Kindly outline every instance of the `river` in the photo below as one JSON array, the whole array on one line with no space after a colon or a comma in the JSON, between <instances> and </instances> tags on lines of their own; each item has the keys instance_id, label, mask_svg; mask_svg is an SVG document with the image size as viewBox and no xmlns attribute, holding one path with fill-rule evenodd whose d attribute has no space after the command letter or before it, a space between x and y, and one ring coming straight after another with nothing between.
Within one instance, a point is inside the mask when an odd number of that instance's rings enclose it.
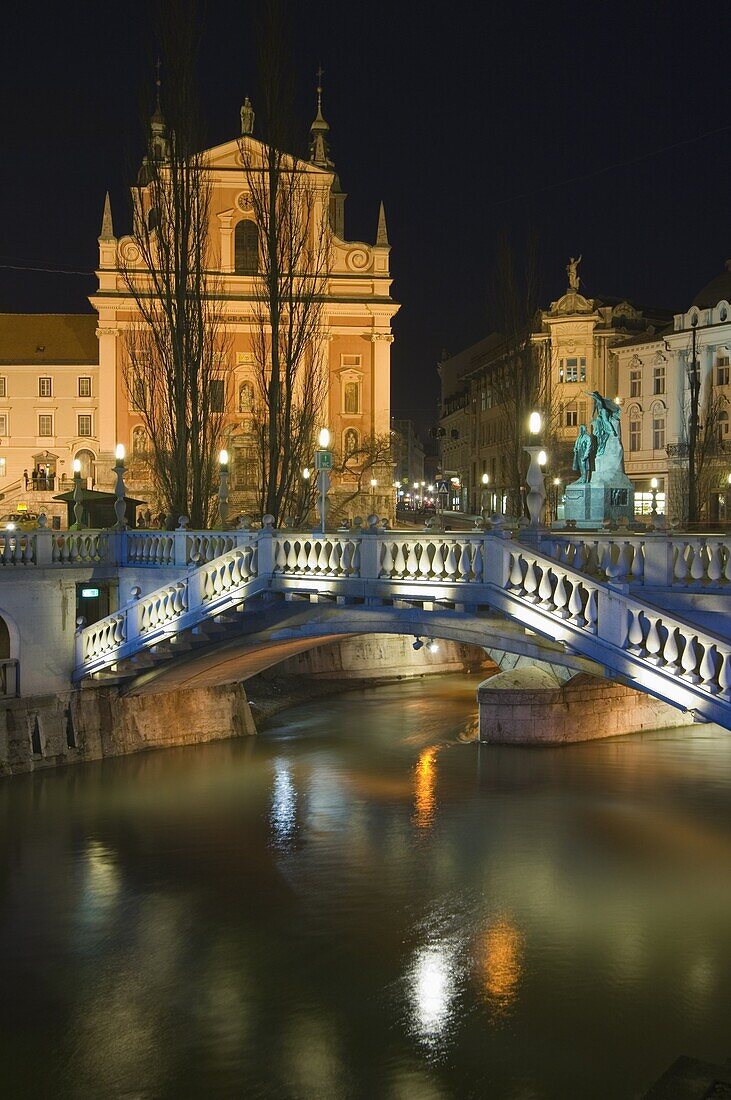
<instances>
[{"instance_id":1,"label":"river","mask_svg":"<svg viewBox=\"0 0 731 1100\"><path fill-rule=\"evenodd\" d=\"M474 677L441 677L352 693L282 713L260 737L108 761L0 781L0 971L4 1007L0 1041L3 1096L140 1100L197 1097L398 1100L638 1096L681 1053L723 1062L731 1051L731 735L715 727L697 727L553 749L515 749L464 743L475 727Z\"/></svg>"}]
</instances>

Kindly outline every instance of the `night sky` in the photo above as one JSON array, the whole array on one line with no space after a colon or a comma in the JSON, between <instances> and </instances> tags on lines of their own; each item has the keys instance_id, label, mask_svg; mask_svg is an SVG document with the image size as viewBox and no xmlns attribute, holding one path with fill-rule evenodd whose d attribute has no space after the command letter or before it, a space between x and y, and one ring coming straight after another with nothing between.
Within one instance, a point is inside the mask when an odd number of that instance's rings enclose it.
<instances>
[{"instance_id":1,"label":"night sky","mask_svg":"<svg viewBox=\"0 0 731 1100\"><path fill-rule=\"evenodd\" d=\"M682 309L731 255L731 30L722 4L642 3L527 5L317 2L290 4L303 153L314 110L315 69L320 61L325 71L324 113L331 127L332 155L348 195L346 236L374 241L379 199L385 202L392 248L393 294L403 307L395 320L393 411L427 424L433 419L438 389L435 365L443 348L453 353L489 332L488 291L498 233L505 227L518 243L529 230L539 235L545 304L564 290L567 256L583 252L582 289L589 295L623 295L636 303ZM155 45L145 2L20 4L4 20L0 50L0 109L2 116L0 265L94 270L104 191L111 190L116 231L126 231L126 186L141 154L140 99L152 83ZM205 5L201 87L210 145L237 137L242 96L257 97L251 5L223 0ZM0 268L0 311L83 311L94 285L93 277L12 270Z\"/></svg>"}]
</instances>

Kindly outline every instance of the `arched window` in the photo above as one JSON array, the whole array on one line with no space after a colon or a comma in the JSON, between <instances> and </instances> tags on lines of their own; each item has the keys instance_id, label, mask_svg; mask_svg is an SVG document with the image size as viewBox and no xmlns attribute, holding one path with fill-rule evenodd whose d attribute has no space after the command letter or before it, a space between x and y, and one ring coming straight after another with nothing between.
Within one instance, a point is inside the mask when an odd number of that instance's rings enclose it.
<instances>
[{"instance_id":1,"label":"arched window","mask_svg":"<svg viewBox=\"0 0 731 1100\"><path fill-rule=\"evenodd\" d=\"M730 426L729 421L729 414L727 410L723 410L718 413L718 432L719 440L722 441L729 439L729 430Z\"/></svg>"},{"instance_id":2,"label":"arched window","mask_svg":"<svg viewBox=\"0 0 731 1100\"><path fill-rule=\"evenodd\" d=\"M257 226L253 221L246 219L237 223L235 230L235 264L234 269L236 274L249 275L257 274L259 267L259 236Z\"/></svg>"},{"instance_id":3,"label":"arched window","mask_svg":"<svg viewBox=\"0 0 731 1100\"><path fill-rule=\"evenodd\" d=\"M241 413L249 412L253 409L254 397L254 391L252 383L248 381L244 381L240 383L238 393L238 411Z\"/></svg>"},{"instance_id":4,"label":"arched window","mask_svg":"<svg viewBox=\"0 0 731 1100\"><path fill-rule=\"evenodd\" d=\"M93 479L94 473L94 469L95 455L89 450L83 449L78 451L74 457L79 460L81 465L80 472L82 480L88 484L88 479Z\"/></svg>"},{"instance_id":5,"label":"arched window","mask_svg":"<svg viewBox=\"0 0 731 1100\"><path fill-rule=\"evenodd\" d=\"M344 440L343 449L346 456L352 455L357 452L359 443L358 438L358 434L356 430L350 427L344 434Z\"/></svg>"},{"instance_id":6,"label":"arched window","mask_svg":"<svg viewBox=\"0 0 731 1100\"><path fill-rule=\"evenodd\" d=\"M132 432L132 450L133 454L138 456L144 453L148 450L148 436L144 426L136 426Z\"/></svg>"},{"instance_id":7,"label":"arched window","mask_svg":"<svg viewBox=\"0 0 731 1100\"><path fill-rule=\"evenodd\" d=\"M653 450L657 451L661 451L665 450L665 412L660 408L653 409L653 418L652 422L653 432Z\"/></svg>"},{"instance_id":8,"label":"arched window","mask_svg":"<svg viewBox=\"0 0 731 1100\"><path fill-rule=\"evenodd\" d=\"M360 384L356 381L345 382L344 391L343 410L345 414L360 414Z\"/></svg>"},{"instance_id":9,"label":"arched window","mask_svg":"<svg viewBox=\"0 0 731 1100\"><path fill-rule=\"evenodd\" d=\"M642 423L640 411L636 406L630 411L629 430L629 452L635 452L641 450L641 435Z\"/></svg>"}]
</instances>

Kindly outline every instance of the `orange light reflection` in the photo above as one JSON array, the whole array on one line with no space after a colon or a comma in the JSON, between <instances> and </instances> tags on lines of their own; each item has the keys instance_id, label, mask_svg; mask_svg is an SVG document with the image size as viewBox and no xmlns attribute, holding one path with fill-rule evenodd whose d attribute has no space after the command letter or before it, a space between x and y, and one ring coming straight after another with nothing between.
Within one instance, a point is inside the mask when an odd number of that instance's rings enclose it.
<instances>
[{"instance_id":1,"label":"orange light reflection","mask_svg":"<svg viewBox=\"0 0 731 1100\"><path fill-rule=\"evenodd\" d=\"M426 829L432 825L434 819L436 807L436 759L440 746L429 746L422 751L414 768L414 809L413 822L417 828Z\"/></svg>"},{"instance_id":2,"label":"orange light reflection","mask_svg":"<svg viewBox=\"0 0 731 1100\"><path fill-rule=\"evenodd\" d=\"M501 918L488 926L481 938L477 951L477 962L482 990L491 1006L500 1013L508 1011L515 1001L522 970L522 955L523 947L521 935L517 928L506 918Z\"/></svg>"}]
</instances>

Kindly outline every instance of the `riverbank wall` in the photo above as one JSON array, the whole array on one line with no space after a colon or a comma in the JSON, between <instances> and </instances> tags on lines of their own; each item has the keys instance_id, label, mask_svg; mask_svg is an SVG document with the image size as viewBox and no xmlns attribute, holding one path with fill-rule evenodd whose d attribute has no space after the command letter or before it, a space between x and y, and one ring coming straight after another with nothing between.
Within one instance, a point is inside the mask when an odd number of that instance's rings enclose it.
<instances>
[{"instance_id":1,"label":"riverbank wall","mask_svg":"<svg viewBox=\"0 0 731 1100\"><path fill-rule=\"evenodd\" d=\"M33 696L7 701L0 711L0 775L9 775L80 763L155 749L186 746L254 734L256 730L243 684L228 684L223 686L185 690L153 695L123 696L113 687L69 691L55 695Z\"/></svg>"},{"instance_id":2,"label":"riverbank wall","mask_svg":"<svg viewBox=\"0 0 731 1100\"><path fill-rule=\"evenodd\" d=\"M480 684L477 693L479 712L479 738L482 743L525 745L553 745L594 740L637 732L685 726L693 723L692 716L629 686L581 673L561 685L546 668L525 667L498 674Z\"/></svg>"}]
</instances>

